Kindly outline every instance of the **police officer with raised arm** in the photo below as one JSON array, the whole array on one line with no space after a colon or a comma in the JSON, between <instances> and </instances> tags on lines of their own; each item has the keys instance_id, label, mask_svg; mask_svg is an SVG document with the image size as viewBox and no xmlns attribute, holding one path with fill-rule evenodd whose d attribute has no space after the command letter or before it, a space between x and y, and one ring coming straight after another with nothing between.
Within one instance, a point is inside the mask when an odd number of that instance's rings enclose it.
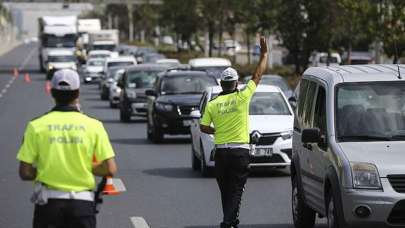
<instances>
[{"instance_id":1,"label":"police officer with raised arm","mask_svg":"<svg viewBox=\"0 0 405 228\"><path fill-rule=\"evenodd\" d=\"M216 179L220 190L223 210L223 221L220 228L237 228L239 222L238 218L242 194L249 172L249 165L250 159L249 148L249 107L250 101L262 77L263 72L266 70L268 52L267 44L265 38L261 37L260 42L261 56L255 71L251 79L243 90L238 91L238 73L232 68L228 68L221 73L221 86L223 91L215 98L208 103L200 124L201 131L208 134L214 134L215 142L215 167Z\"/></svg>"},{"instance_id":2,"label":"police officer with raised arm","mask_svg":"<svg viewBox=\"0 0 405 228\"><path fill-rule=\"evenodd\" d=\"M16 158L20 161L19 174L22 180L35 181L34 193L31 199L35 206L33 228L96 228L94 193L95 183L94 175L101 176L115 175L117 169L114 157L114 153L107 134L101 122L95 119L91 118L80 112L78 99L79 95L80 79L76 71L65 69L55 72L51 82L52 88L51 92L56 104L54 108L47 113L29 122L25 132L23 142ZM97 159L98 163L93 163L93 158Z\"/></svg>"}]
</instances>

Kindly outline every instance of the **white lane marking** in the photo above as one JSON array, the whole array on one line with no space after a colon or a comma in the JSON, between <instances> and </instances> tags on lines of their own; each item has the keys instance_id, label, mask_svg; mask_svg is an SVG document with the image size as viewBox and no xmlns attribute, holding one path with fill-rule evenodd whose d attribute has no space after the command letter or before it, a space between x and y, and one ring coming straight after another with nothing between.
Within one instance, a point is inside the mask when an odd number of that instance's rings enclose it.
<instances>
[{"instance_id":1,"label":"white lane marking","mask_svg":"<svg viewBox=\"0 0 405 228\"><path fill-rule=\"evenodd\" d=\"M148 225L143 217L130 217L131 222L134 228L150 228L149 225Z\"/></svg>"},{"instance_id":2,"label":"white lane marking","mask_svg":"<svg viewBox=\"0 0 405 228\"><path fill-rule=\"evenodd\" d=\"M19 71L23 70L28 62L33 56L35 52L36 48L35 46L26 57L22 63L18 68ZM8 82L5 86L1 91L0 94L0 98L4 97L4 96L7 91L7 89L9 89L14 82L16 78L14 75Z\"/></svg>"},{"instance_id":3,"label":"white lane marking","mask_svg":"<svg viewBox=\"0 0 405 228\"><path fill-rule=\"evenodd\" d=\"M19 69L19 71L23 70L28 62L33 56L35 52L36 48L35 46L26 57L18 69Z\"/></svg>"}]
</instances>

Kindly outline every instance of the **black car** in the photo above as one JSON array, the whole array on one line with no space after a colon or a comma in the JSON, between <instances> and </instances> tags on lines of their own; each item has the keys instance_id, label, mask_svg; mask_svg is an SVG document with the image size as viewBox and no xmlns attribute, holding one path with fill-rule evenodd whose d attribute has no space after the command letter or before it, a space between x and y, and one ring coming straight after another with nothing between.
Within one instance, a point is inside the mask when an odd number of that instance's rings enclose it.
<instances>
[{"instance_id":1,"label":"black car","mask_svg":"<svg viewBox=\"0 0 405 228\"><path fill-rule=\"evenodd\" d=\"M162 72L168 69L169 66L162 64L142 64L133 66L126 69L124 74L118 83L118 85L121 89L120 103L120 122L129 122L131 117L132 116L137 116L146 117L147 101L145 91L152 88L156 80L158 73Z\"/></svg>"},{"instance_id":2,"label":"black car","mask_svg":"<svg viewBox=\"0 0 405 228\"><path fill-rule=\"evenodd\" d=\"M213 76L201 71L179 70L172 71L170 70L159 75L153 89L145 91L148 98L147 123L147 135L148 139L157 142L161 142L165 134L177 135L178 134L189 134L193 111L198 109L198 105L203 93L207 87L218 85L216 78Z\"/></svg>"}]
</instances>

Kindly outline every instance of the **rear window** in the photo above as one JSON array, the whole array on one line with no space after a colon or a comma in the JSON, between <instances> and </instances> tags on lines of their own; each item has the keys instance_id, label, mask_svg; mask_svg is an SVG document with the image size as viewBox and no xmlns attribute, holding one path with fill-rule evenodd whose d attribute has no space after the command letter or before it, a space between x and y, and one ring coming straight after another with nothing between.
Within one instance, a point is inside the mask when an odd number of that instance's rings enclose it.
<instances>
[{"instance_id":1,"label":"rear window","mask_svg":"<svg viewBox=\"0 0 405 228\"><path fill-rule=\"evenodd\" d=\"M107 65L109 67L126 66L133 65L135 64L131 61L123 62L119 61L121 62L108 62Z\"/></svg>"}]
</instances>

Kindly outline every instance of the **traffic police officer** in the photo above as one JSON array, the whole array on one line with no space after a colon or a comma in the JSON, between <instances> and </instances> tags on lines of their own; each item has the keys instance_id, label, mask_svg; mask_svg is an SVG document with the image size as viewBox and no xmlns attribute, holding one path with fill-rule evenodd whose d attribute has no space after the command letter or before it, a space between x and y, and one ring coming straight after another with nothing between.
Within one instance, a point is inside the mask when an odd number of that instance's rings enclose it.
<instances>
[{"instance_id":1,"label":"traffic police officer","mask_svg":"<svg viewBox=\"0 0 405 228\"><path fill-rule=\"evenodd\" d=\"M78 74L72 70L65 69L55 72L51 82L52 88L51 92L56 104L52 110L42 116L31 121L27 125L22 144L16 158L20 161L19 174L22 180L35 181L35 187L32 199L35 205L33 228L96 228L94 195L95 181L94 175L101 176L114 175L117 169L114 157L114 153L107 134L102 123L81 113L79 109L79 92L80 82ZM98 163L93 163L93 158L97 159Z\"/></svg>"},{"instance_id":2,"label":"traffic police officer","mask_svg":"<svg viewBox=\"0 0 405 228\"><path fill-rule=\"evenodd\" d=\"M249 105L256 88L260 81L267 64L267 47L266 40L262 37L260 40L261 52L261 56L257 67L251 79L242 91L237 90L238 73L232 68L227 68L221 75L221 86L223 91L214 99L210 101L207 105L200 124L201 131L208 134L214 134L215 138L215 170L217 182L220 188L223 211L223 221L220 228L238 227L239 222L238 218L241 199L245 184L247 180L248 174L250 158L249 149Z\"/></svg>"}]
</instances>

